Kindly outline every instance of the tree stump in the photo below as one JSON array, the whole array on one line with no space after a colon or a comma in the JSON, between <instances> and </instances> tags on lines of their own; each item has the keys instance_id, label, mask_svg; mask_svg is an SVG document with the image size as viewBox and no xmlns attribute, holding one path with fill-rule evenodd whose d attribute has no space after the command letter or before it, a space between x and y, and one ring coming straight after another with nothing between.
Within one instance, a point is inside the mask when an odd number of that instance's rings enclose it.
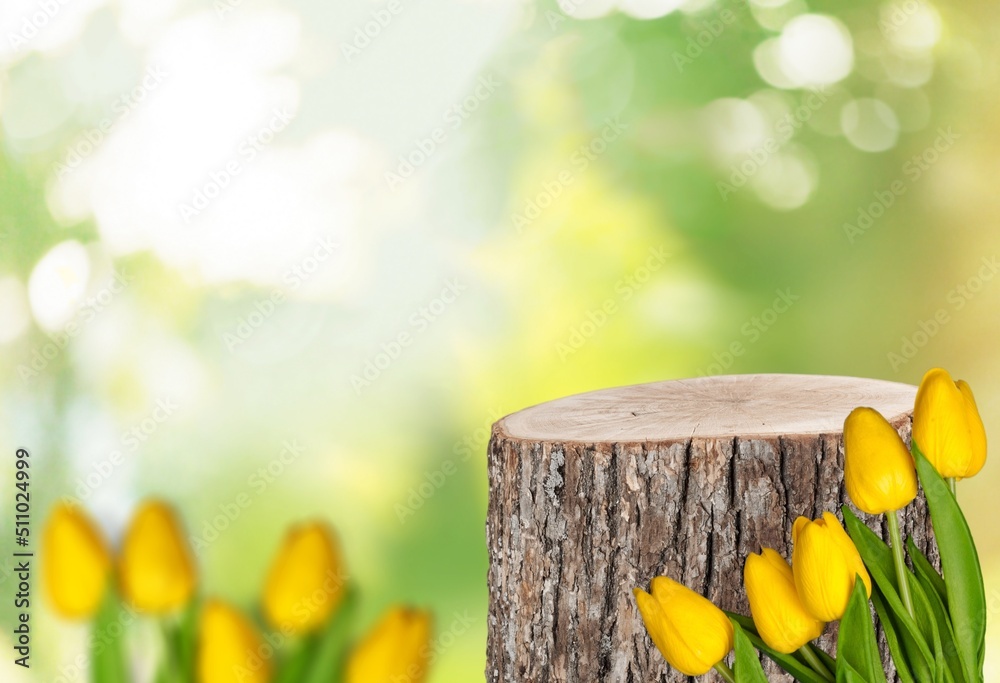
<instances>
[{"instance_id":1,"label":"tree stump","mask_svg":"<svg viewBox=\"0 0 1000 683\"><path fill-rule=\"evenodd\" d=\"M741 375L670 381L585 393L532 407L501 419L493 427L488 464L490 492L487 525L490 564L487 682L492 683L645 683L689 680L667 666L646 635L630 589L667 574L727 609L749 615L741 574L746 556L768 545L790 558L792 522L800 515L815 518L848 502L843 482L842 422L855 406L870 406L882 412L908 442L915 387L891 382L842 377L795 375ZM904 512L902 528L937 563L926 506L922 496ZM832 653L836 626L830 626L820 642ZM876 518L860 514L885 539L889 535ZM791 681L767 661L770 681ZM721 681L713 671L704 680Z\"/></svg>"}]
</instances>

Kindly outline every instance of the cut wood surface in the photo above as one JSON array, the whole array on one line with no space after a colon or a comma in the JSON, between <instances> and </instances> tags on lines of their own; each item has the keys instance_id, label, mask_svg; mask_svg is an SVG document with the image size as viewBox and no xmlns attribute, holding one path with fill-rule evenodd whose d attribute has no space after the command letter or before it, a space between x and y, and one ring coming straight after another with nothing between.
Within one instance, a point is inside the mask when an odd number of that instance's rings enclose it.
<instances>
[{"instance_id":1,"label":"cut wood surface","mask_svg":"<svg viewBox=\"0 0 1000 683\"><path fill-rule=\"evenodd\" d=\"M499 420L494 426L489 449L490 498L487 523L490 597L487 678L490 683L608 682L635 683L689 680L666 666L646 635L630 590L659 574L671 575L726 609L749 613L741 583L744 557L768 545L790 558L791 524L800 515L815 517L848 501L843 486L842 421L855 406L875 407L908 439L915 386L877 380L809 375L737 375L670 381L590 392L531 407ZM924 501L920 497L903 515L903 530L937 561L929 544L931 531ZM770 666L770 681L791 681ZM874 519L862 514L884 538L888 532ZM836 634L831 626L822 641L829 649ZM703 680L721 680L712 672Z\"/></svg>"}]
</instances>

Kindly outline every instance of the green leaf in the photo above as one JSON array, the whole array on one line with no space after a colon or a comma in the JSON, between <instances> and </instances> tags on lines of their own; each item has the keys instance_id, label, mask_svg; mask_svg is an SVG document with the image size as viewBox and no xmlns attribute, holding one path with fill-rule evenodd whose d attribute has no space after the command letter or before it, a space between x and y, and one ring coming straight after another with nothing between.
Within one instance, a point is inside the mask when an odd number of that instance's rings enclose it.
<instances>
[{"instance_id":1,"label":"green leaf","mask_svg":"<svg viewBox=\"0 0 1000 683\"><path fill-rule=\"evenodd\" d=\"M738 614L727 612L727 616L741 627L747 637L757 650L761 651L788 673L801 683L827 683L827 681L796 655L777 652L768 646L759 636L751 618ZM834 670L835 666L831 661L830 669Z\"/></svg>"},{"instance_id":2,"label":"green leaf","mask_svg":"<svg viewBox=\"0 0 1000 683\"><path fill-rule=\"evenodd\" d=\"M898 627L895 623L891 612L886 605L880 590L876 587L873 591L872 600L879 618L879 622L885 634L893 662L900 679L905 683L917 683L912 672L903 648L898 631Z\"/></svg>"},{"instance_id":3,"label":"green leaf","mask_svg":"<svg viewBox=\"0 0 1000 683\"><path fill-rule=\"evenodd\" d=\"M93 683L128 683L128 677L126 672L124 652L124 621L121 617L122 612L120 599L115 590L109 586L93 623L93 631L91 641L91 675Z\"/></svg>"},{"instance_id":4,"label":"green leaf","mask_svg":"<svg viewBox=\"0 0 1000 683\"><path fill-rule=\"evenodd\" d=\"M915 544L911 538L907 538L907 552L912 562L916 573L925 585L932 587L934 592L939 596L943 605L947 608L947 591L945 581L934 567L926 556Z\"/></svg>"},{"instance_id":5,"label":"green leaf","mask_svg":"<svg viewBox=\"0 0 1000 683\"><path fill-rule=\"evenodd\" d=\"M820 647L811 644L806 647L811 647L813 652L815 653L826 667L828 671L832 672L836 670L836 660Z\"/></svg>"},{"instance_id":6,"label":"green leaf","mask_svg":"<svg viewBox=\"0 0 1000 683\"><path fill-rule=\"evenodd\" d=\"M836 683L868 683L862 674L860 673L849 664L842 662L837 670L836 679Z\"/></svg>"},{"instance_id":7,"label":"green leaf","mask_svg":"<svg viewBox=\"0 0 1000 683\"><path fill-rule=\"evenodd\" d=\"M338 683L342 679L351 633L351 627L356 609L357 597L355 589L349 585L336 613L319 636L314 654L301 679L301 683Z\"/></svg>"},{"instance_id":8,"label":"green leaf","mask_svg":"<svg viewBox=\"0 0 1000 683\"><path fill-rule=\"evenodd\" d=\"M887 611L895 618L901 642L907 655L907 660L914 675L920 682L929 680L934 669L934 657L921 629L907 611L898 593L896 573L891 549L845 505L843 511L846 527L872 577L873 581L882 594Z\"/></svg>"},{"instance_id":9,"label":"green leaf","mask_svg":"<svg viewBox=\"0 0 1000 683\"><path fill-rule=\"evenodd\" d=\"M735 656L734 671L736 683L769 683L764 672L756 650L738 622L732 619L734 626L734 648Z\"/></svg>"},{"instance_id":10,"label":"green leaf","mask_svg":"<svg viewBox=\"0 0 1000 683\"><path fill-rule=\"evenodd\" d=\"M868 683L887 683L877 643L865 585L858 575L845 613L841 620L837 646L837 658L838 664L837 679L841 681L841 668L846 672L855 671Z\"/></svg>"},{"instance_id":11,"label":"green leaf","mask_svg":"<svg viewBox=\"0 0 1000 683\"><path fill-rule=\"evenodd\" d=\"M943 660L950 675L948 679L960 683L968 683L962 663L958 653L958 645L955 638L953 627L947 614L947 610L935 590L922 576L912 577L911 588L913 595L924 601L927 612L926 618L933 621L937 627L937 633L941 643L941 651L939 655Z\"/></svg>"},{"instance_id":12,"label":"green leaf","mask_svg":"<svg viewBox=\"0 0 1000 683\"><path fill-rule=\"evenodd\" d=\"M924 633L926 641L931 644L934 657L934 670L933 674L935 683L945 683L945 673L948 669L941 638L939 626L931 609L928 599L919 583L915 577L910 576L911 591L917 622Z\"/></svg>"},{"instance_id":13,"label":"green leaf","mask_svg":"<svg viewBox=\"0 0 1000 683\"><path fill-rule=\"evenodd\" d=\"M892 551L887 544L856 516L848 506L844 505L842 509L846 529L862 557L866 566L873 575L877 575L891 580L890 586L897 595L895 567Z\"/></svg>"},{"instance_id":14,"label":"green leaf","mask_svg":"<svg viewBox=\"0 0 1000 683\"><path fill-rule=\"evenodd\" d=\"M956 639L967 680L983 681L982 663L985 650L986 610L985 590L977 551L966 520L948 485L914 443L912 449L920 481L929 507L935 538L941 555L950 621L956 628Z\"/></svg>"}]
</instances>

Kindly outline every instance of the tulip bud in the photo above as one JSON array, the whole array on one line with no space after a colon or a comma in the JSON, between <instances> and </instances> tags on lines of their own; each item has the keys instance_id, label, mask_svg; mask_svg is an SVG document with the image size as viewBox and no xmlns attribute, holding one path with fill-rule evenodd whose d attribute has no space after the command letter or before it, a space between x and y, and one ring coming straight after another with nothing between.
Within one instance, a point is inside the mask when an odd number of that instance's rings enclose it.
<instances>
[{"instance_id":1,"label":"tulip bud","mask_svg":"<svg viewBox=\"0 0 1000 683\"><path fill-rule=\"evenodd\" d=\"M296 526L289 530L268 574L263 596L264 613L272 626L297 634L311 632L326 622L342 601L346 587L341 550L333 533L325 523L309 523Z\"/></svg>"},{"instance_id":2,"label":"tulip bud","mask_svg":"<svg viewBox=\"0 0 1000 683\"><path fill-rule=\"evenodd\" d=\"M858 508L869 514L879 514L895 511L907 506L917 495L917 479L913 458L895 428L879 413L872 408L858 407L851 412L844 423L845 485L851 499Z\"/></svg>"},{"instance_id":3,"label":"tulip bud","mask_svg":"<svg viewBox=\"0 0 1000 683\"><path fill-rule=\"evenodd\" d=\"M105 592L112 562L108 548L102 536L88 516L79 507L64 503L55 506L44 529L42 539L43 573L43 584L56 611L64 617L84 619L93 616L99 608Z\"/></svg>"},{"instance_id":4,"label":"tulip bud","mask_svg":"<svg viewBox=\"0 0 1000 683\"><path fill-rule=\"evenodd\" d=\"M264 645L255 627L238 611L218 600L208 600L203 607L199 622L197 661L198 683L267 683L271 676L270 652L265 650Z\"/></svg>"},{"instance_id":5,"label":"tulip bud","mask_svg":"<svg viewBox=\"0 0 1000 683\"><path fill-rule=\"evenodd\" d=\"M797 592L804 606L817 619L828 622L840 619L846 610L856 578L860 576L865 585L869 597L871 593L871 580L856 547L836 517L831 512L824 512L822 518L813 521L803 517L798 518L793 527L793 574Z\"/></svg>"},{"instance_id":6,"label":"tulip bud","mask_svg":"<svg viewBox=\"0 0 1000 683\"><path fill-rule=\"evenodd\" d=\"M120 581L123 595L137 610L158 614L172 611L185 605L191 599L196 583L196 572L193 559L185 541L181 526L168 504L153 500L142 505L133 518L124 538L120 561Z\"/></svg>"},{"instance_id":7,"label":"tulip bud","mask_svg":"<svg viewBox=\"0 0 1000 683\"><path fill-rule=\"evenodd\" d=\"M663 576L652 579L650 594L636 587L633 592L648 633L665 660L676 669L687 676L697 676L705 673L722 660L733 649L734 637L733 627L727 616L709 600L667 577Z\"/></svg>"},{"instance_id":8,"label":"tulip bud","mask_svg":"<svg viewBox=\"0 0 1000 683\"><path fill-rule=\"evenodd\" d=\"M388 612L376 626L359 644L352 653L347 668L346 683L394 683L399 680L408 683L422 683L426 680L431 654L432 617L428 612L402 607L395 607Z\"/></svg>"},{"instance_id":9,"label":"tulip bud","mask_svg":"<svg viewBox=\"0 0 1000 683\"><path fill-rule=\"evenodd\" d=\"M792 569L782 556L771 548L764 548L761 554L751 554L747 559L744 571L744 581L753 619L759 635L765 643L778 652L789 654L796 651L822 634L825 624L811 615L806 609L799 597L795 586Z\"/></svg>"},{"instance_id":10,"label":"tulip bud","mask_svg":"<svg viewBox=\"0 0 1000 683\"><path fill-rule=\"evenodd\" d=\"M985 429L970 387L963 381L954 382L944 369L936 368L926 372L917 393L913 416L913 439L924 455L943 477L960 479L971 477L979 472L985 464L987 447Z\"/></svg>"}]
</instances>

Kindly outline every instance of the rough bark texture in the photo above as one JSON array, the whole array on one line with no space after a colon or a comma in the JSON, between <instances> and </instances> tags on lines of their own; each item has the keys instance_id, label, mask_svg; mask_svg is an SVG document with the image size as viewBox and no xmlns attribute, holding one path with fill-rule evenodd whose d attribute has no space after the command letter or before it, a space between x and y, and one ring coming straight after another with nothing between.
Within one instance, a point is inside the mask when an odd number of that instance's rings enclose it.
<instances>
[{"instance_id":1,"label":"rough bark texture","mask_svg":"<svg viewBox=\"0 0 1000 683\"><path fill-rule=\"evenodd\" d=\"M704 437L661 441L587 442L542 440L510 436L502 420L495 425L489 449L490 498L487 525L490 599L487 677L488 683L612 682L645 683L690 680L667 666L646 635L630 589L647 586L652 577L665 574L679 580L726 609L749 614L742 584L742 566L746 555L768 545L790 558L792 521L800 515L815 518L848 502L843 483L843 446L840 432L716 438ZM921 496L904 514L902 529L937 563L926 506ZM909 438L910 419L907 413L892 419L905 440ZM771 681L791 681L768 661L764 663ZM835 628L829 627L821 642L830 653L835 640ZM860 515L886 539L889 533L875 518ZM722 681L713 671L703 680Z\"/></svg>"}]
</instances>

